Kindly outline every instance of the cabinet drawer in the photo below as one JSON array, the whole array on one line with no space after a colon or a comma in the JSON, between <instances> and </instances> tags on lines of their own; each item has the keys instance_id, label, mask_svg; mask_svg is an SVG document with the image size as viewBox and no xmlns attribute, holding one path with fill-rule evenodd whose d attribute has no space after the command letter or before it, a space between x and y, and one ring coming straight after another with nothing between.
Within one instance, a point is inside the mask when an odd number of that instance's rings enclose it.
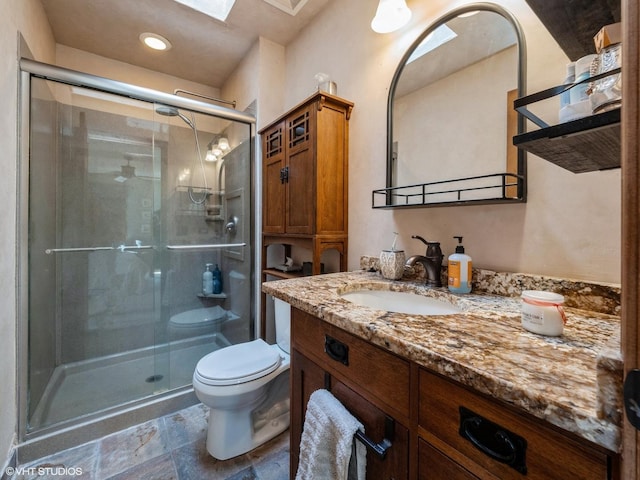
<instances>
[{"instance_id":1,"label":"cabinet drawer","mask_svg":"<svg viewBox=\"0 0 640 480\"><path fill-rule=\"evenodd\" d=\"M294 308L292 312L292 347L318 362L324 369L349 385L372 395L371 400L379 406L394 409L393 415L399 414L405 418L409 417L410 367L409 362L363 340L347 332L306 313Z\"/></svg>"},{"instance_id":2,"label":"cabinet drawer","mask_svg":"<svg viewBox=\"0 0 640 480\"><path fill-rule=\"evenodd\" d=\"M422 439L419 439L419 462L418 466L419 476L419 480L439 480L443 479L450 480L478 480L478 477L473 475Z\"/></svg>"},{"instance_id":3,"label":"cabinet drawer","mask_svg":"<svg viewBox=\"0 0 640 480\"><path fill-rule=\"evenodd\" d=\"M607 454L601 449L561 433L542 422L521 414L498 402L474 393L459 385L421 368L419 376L419 425L428 432L429 440L444 450L451 446L481 468L477 472L488 471L502 479L524 479L534 480L565 479L602 480L607 478ZM526 467L526 476L508 463L520 463ZM501 461L491 457L490 454L500 457ZM525 449L519 449L519 442ZM517 449L520 453L514 454Z\"/></svg>"}]
</instances>

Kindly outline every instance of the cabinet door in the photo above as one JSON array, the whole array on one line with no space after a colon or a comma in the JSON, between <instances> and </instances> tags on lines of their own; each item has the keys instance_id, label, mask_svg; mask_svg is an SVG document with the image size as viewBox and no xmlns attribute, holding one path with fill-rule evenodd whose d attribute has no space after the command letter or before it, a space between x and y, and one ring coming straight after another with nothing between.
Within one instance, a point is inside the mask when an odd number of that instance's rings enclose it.
<instances>
[{"instance_id":1,"label":"cabinet door","mask_svg":"<svg viewBox=\"0 0 640 480\"><path fill-rule=\"evenodd\" d=\"M403 425L395 420L390 438L391 445L388 449L384 458L379 457L371 450L367 450L366 461L366 478L370 480L387 479L399 480L408 478L409 444L409 431ZM360 395L342 383L331 380L331 392L363 425L366 436L375 442L379 443L388 436L386 431L387 415Z\"/></svg>"},{"instance_id":2,"label":"cabinet door","mask_svg":"<svg viewBox=\"0 0 640 480\"><path fill-rule=\"evenodd\" d=\"M312 132L314 119L312 112L313 104L292 114L286 121L287 155L286 164L287 172L286 195L286 233L303 234L315 234L316 195L315 154L313 146L313 136Z\"/></svg>"},{"instance_id":3,"label":"cabinet door","mask_svg":"<svg viewBox=\"0 0 640 480\"><path fill-rule=\"evenodd\" d=\"M285 233L285 189L286 185L284 123L280 123L263 134L263 232L268 233Z\"/></svg>"},{"instance_id":4,"label":"cabinet door","mask_svg":"<svg viewBox=\"0 0 640 480\"><path fill-rule=\"evenodd\" d=\"M420 438L419 443L419 463L418 468L419 476L419 480L478 480L478 478L470 473L445 455Z\"/></svg>"},{"instance_id":5,"label":"cabinet door","mask_svg":"<svg viewBox=\"0 0 640 480\"><path fill-rule=\"evenodd\" d=\"M310 395L316 390L324 388L325 384L325 374L324 370L294 349L291 352L291 365L290 374L291 390L290 423L290 470L291 478L295 478L295 473L297 472L299 453L299 446L303 427L306 408Z\"/></svg>"},{"instance_id":6,"label":"cabinet door","mask_svg":"<svg viewBox=\"0 0 640 480\"><path fill-rule=\"evenodd\" d=\"M291 441L290 458L291 478L295 477L298 465L300 441L304 424L304 418L309 397L317 389L328 388L331 392L363 425L367 436L378 444L390 433L386 431L387 415L360 395L342 383L334 379L322 368L296 350L292 350L291 379L291 425L290 437ZM366 477L371 480L384 479L406 479L408 475L408 444L409 434L408 429L398 422L394 422L391 437L391 444L383 460L370 450L367 451Z\"/></svg>"}]
</instances>

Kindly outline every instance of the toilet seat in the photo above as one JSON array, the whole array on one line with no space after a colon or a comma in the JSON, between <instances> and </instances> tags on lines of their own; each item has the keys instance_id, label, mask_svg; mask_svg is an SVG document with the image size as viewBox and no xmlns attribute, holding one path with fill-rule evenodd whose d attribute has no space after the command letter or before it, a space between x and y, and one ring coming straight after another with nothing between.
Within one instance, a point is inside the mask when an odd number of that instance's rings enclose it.
<instances>
[{"instance_id":1,"label":"toilet seat","mask_svg":"<svg viewBox=\"0 0 640 480\"><path fill-rule=\"evenodd\" d=\"M257 339L253 341L234 345L212 352L201 359L196 366L195 375L199 381L207 385L216 386L232 385L251 381L269 374L278 368L282 360L278 352L261 339Z\"/></svg>"}]
</instances>

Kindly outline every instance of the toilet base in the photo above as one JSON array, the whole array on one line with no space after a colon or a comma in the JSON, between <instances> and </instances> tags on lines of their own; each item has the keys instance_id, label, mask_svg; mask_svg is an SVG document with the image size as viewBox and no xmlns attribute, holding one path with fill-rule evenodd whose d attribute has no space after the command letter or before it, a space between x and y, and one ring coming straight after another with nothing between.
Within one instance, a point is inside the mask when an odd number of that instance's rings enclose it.
<instances>
[{"instance_id":1,"label":"toilet base","mask_svg":"<svg viewBox=\"0 0 640 480\"><path fill-rule=\"evenodd\" d=\"M235 411L210 409L206 448L210 455L219 460L226 460L246 453L262 445L287 429L290 423L289 402L289 370L281 374L269 385L267 394L253 406Z\"/></svg>"}]
</instances>

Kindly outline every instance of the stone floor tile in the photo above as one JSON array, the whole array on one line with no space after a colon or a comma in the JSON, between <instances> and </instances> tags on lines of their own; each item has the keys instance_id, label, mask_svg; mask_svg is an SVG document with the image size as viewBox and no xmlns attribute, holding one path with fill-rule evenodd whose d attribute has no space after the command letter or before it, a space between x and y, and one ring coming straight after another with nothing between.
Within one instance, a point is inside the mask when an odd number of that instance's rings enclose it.
<instances>
[{"instance_id":1,"label":"stone floor tile","mask_svg":"<svg viewBox=\"0 0 640 480\"><path fill-rule=\"evenodd\" d=\"M65 480L98 480L96 474L98 459L98 442L90 442L61 452L36 461L24 466L20 466L13 480L26 480L50 478Z\"/></svg>"},{"instance_id":2,"label":"stone floor tile","mask_svg":"<svg viewBox=\"0 0 640 480\"><path fill-rule=\"evenodd\" d=\"M164 423L159 418L108 436L102 439L100 443L100 456L98 472L100 479L106 479L142 463L170 452L169 444Z\"/></svg>"},{"instance_id":3,"label":"stone floor tile","mask_svg":"<svg viewBox=\"0 0 640 480\"><path fill-rule=\"evenodd\" d=\"M253 467L249 467L231 476L226 478L225 480L260 480L255 471Z\"/></svg>"},{"instance_id":4,"label":"stone floor tile","mask_svg":"<svg viewBox=\"0 0 640 480\"><path fill-rule=\"evenodd\" d=\"M219 480L228 478L238 473L251 466L251 462L246 454L229 460L221 461L214 458L207 452L205 441L198 441L175 449L172 453L178 475L179 480L196 480L215 479Z\"/></svg>"},{"instance_id":5,"label":"stone floor tile","mask_svg":"<svg viewBox=\"0 0 640 480\"><path fill-rule=\"evenodd\" d=\"M178 478L174 463L171 454L166 454L138 465L114 476L107 480L177 480Z\"/></svg>"},{"instance_id":6,"label":"stone floor tile","mask_svg":"<svg viewBox=\"0 0 640 480\"><path fill-rule=\"evenodd\" d=\"M163 418L167 433L170 447L172 450L181 446L198 441L206 441L208 425L208 417L209 409L201 403L194 406L166 416Z\"/></svg>"}]
</instances>

